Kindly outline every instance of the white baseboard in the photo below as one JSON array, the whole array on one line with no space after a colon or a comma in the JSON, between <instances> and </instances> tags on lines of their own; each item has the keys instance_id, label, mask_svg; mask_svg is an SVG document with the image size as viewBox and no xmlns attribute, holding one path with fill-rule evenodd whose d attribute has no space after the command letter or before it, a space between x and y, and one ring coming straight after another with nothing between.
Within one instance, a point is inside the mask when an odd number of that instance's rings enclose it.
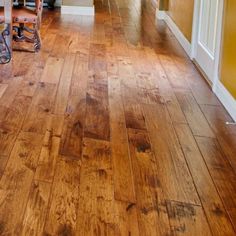
<instances>
[{"instance_id":1,"label":"white baseboard","mask_svg":"<svg viewBox=\"0 0 236 236\"><path fill-rule=\"evenodd\" d=\"M217 81L215 87L214 85L213 90L216 95L225 107L226 109L229 113L235 122L236 120L236 101L233 97L220 81Z\"/></svg>"},{"instance_id":2,"label":"white baseboard","mask_svg":"<svg viewBox=\"0 0 236 236\"><path fill-rule=\"evenodd\" d=\"M55 5L57 7L61 7L62 3L62 0L56 0Z\"/></svg>"},{"instance_id":3,"label":"white baseboard","mask_svg":"<svg viewBox=\"0 0 236 236\"><path fill-rule=\"evenodd\" d=\"M158 10L157 8L156 13L156 17L160 20L165 20L166 16L166 12L164 11Z\"/></svg>"},{"instance_id":4,"label":"white baseboard","mask_svg":"<svg viewBox=\"0 0 236 236\"><path fill-rule=\"evenodd\" d=\"M61 8L61 14L68 14L75 15L79 15L94 16L95 14L95 10L94 6L89 7L81 6L66 6L62 5Z\"/></svg>"},{"instance_id":5,"label":"white baseboard","mask_svg":"<svg viewBox=\"0 0 236 236\"><path fill-rule=\"evenodd\" d=\"M186 38L175 23L172 19L165 11L161 11L157 10L156 15L156 17L160 20L164 20L170 29L181 45L189 57L191 58L191 44Z\"/></svg>"}]
</instances>

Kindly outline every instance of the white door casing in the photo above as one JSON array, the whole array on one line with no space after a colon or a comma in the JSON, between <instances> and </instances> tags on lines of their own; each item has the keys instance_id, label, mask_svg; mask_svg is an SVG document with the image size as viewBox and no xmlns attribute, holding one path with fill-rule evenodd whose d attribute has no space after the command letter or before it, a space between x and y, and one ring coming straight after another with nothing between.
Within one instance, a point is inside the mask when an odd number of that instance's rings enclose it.
<instances>
[{"instance_id":1,"label":"white door casing","mask_svg":"<svg viewBox=\"0 0 236 236\"><path fill-rule=\"evenodd\" d=\"M192 49L192 57L197 63L201 68L208 78L213 85L213 87L218 77L219 63L220 57L221 39L223 15L224 1L222 0L195 0L195 5L193 22Z\"/></svg>"}]
</instances>

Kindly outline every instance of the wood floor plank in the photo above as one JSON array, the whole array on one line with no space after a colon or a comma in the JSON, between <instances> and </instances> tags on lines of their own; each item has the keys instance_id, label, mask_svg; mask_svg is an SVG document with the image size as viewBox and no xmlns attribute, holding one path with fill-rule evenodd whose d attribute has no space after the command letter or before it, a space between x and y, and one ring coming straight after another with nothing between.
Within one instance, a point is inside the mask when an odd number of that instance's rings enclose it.
<instances>
[{"instance_id":1,"label":"wood floor plank","mask_svg":"<svg viewBox=\"0 0 236 236\"><path fill-rule=\"evenodd\" d=\"M28 52L22 52L20 56L24 58L24 60L20 60L16 69L14 72L14 77L18 77L23 76L28 73L28 72L30 69L29 65L33 60L34 62L34 55L33 53L29 54Z\"/></svg>"},{"instance_id":2,"label":"wood floor plank","mask_svg":"<svg viewBox=\"0 0 236 236\"><path fill-rule=\"evenodd\" d=\"M22 83L23 77L16 77L12 79L11 78L10 84L9 82L8 86L5 91L2 95L0 99L0 105L2 105L6 107L9 107L12 103L16 96Z\"/></svg>"},{"instance_id":3,"label":"wood floor plank","mask_svg":"<svg viewBox=\"0 0 236 236\"><path fill-rule=\"evenodd\" d=\"M209 123L216 135L216 137L227 159L228 159L232 166L236 174L236 162L235 158L236 154L236 127L231 125L227 125L226 122L233 122L232 118L230 116L225 109L221 106L220 106L201 105L201 109Z\"/></svg>"},{"instance_id":4,"label":"wood floor plank","mask_svg":"<svg viewBox=\"0 0 236 236\"><path fill-rule=\"evenodd\" d=\"M29 96L33 97L38 85L38 83L40 80L42 76L47 58L49 57L48 56L36 55L35 56L33 63L31 63L31 65L28 71L24 76L23 84L20 88L19 93L21 95Z\"/></svg>"},{"instance_id":5,"label":"wood floor plank","mask_svg":"<svg viewBox=\"0 0 236 236\"><path fill-rule=\"evenodd\" d=\"M24 122L23 129L25 131L34 132L44 134L46 130L47 126L47 122L44 121L48 119L53 108L55 98L56 88L54 84L44 83L41 82L38 86L38 87L35 93L36 93L34 97L30 108L26 116L26 118Z\"/></svg>"},{"instance_id":6,"label":"wood floor plank","mask_svg":"<svg viewBox=\"0 0 236 236\"><path fill-rule=\"evenodd\" d=\"M117 235L116 233L118 229L115 221L114 202L114 193L112 175L112 165L110 143L105 141L96 140L90 139L85 139L84 142L83 156L82 161L80 182L81 182L80 188L80 192L77 223L77 233L81 235L95 235L99 234L102 235Z\"/></svg>"},{"instance_id":7,"label":"wood floor plank","mask_svg":"<svg viewBox=\"0 0 236 236\"><path fill-rule=\"evenodd\" d=\"M156 9L157 1L96 0L94 3L96 10L94 17L61 14L57 7L51 12L45 7L41 25L42 49L37 53L31 53L14 51L11 62L0 66L0 235L68 235L132 236L217 235L236 235L236 178L236 129L232 126L226 126L225 122L232 120L202 77L164 21L156 20Z\"/></svg>"},{"instance_id":8,"label":"wood floor plank","mask_svg":"<svg viewBox=\"0 0 236 236\"><path fill-rule=\"evenodd\" d=\"M64 59L59 58L55 57L49 57L47 60L46 65L44 69L43 74L40 81L46 83L50 83L57 84L59 81L61 75L62 69L64 63Z\"/></svg>"},{"instance_id":9,"label":"wood floor plank","mask_svg":"<svg viewBox=\"0 0 236 236\"><path fill-rule=\"evenodd\" d=\"M126 126L127 128L140 129L145 130L146 128L145 120L142 109L139 103L138 105L136 101L132 98L123 97L124 110L125 114Z\"/></svg>"},{"instance_id":10,"label":"wood floor plank","mask_svg":"<svg viewBox=\"0 0 236 236\"><path fill-rule=\"evenodd\" d=\"M181 107L183 112L184 112L186 119L194 135L198 136L209 137L214 138L215 136L207 121L195 100L191 92L186 91L182 91L178 90L180 91L176 91L176 95Z\"/></svg>"},{"instance_id":11,"label":"wood floor plank","mask_svg":"<svg viewBox=\"0 0 236 236\"><path fill-rule=\"evenodd\" d=\"M81 54L77 54L72 78L71 83L70 92L67 106L66 111L65 121L61 141L60 154L72 157L81 158L82 148L82 140L84 132L85 121L86 111L86 94L87 90L88 70L88 60L86 55Z\"/></svg>"},{"instance_id":12,"label":"wood floor plank","mask_svg":"<svg viewBox=\"0 0 236 236\"><path fill-rule=\"evenodd\" d=\"M8 108L2 105L0 105L0 121L1 123L4 119L6 115L7 114Z\"/></svg>"},{"instance_id":13,"label":"wood floor plank","mask_svg":"<svg viewBox=\"0 0 236 236\"><path fill-rule=\"evenodd\" d=\"M19 235L20 230L25 208L26 206L29 193L34 174L37 164L39 153L41 148L42 136L37 134L27 133L22 132L17 139L11 154L5 170L3 175L0 181L0 202L1 200L0 210L1 234L9 235Z\"/></svg>"},{"instance_id":14,"label":"wood floor plank","mask_svg":"<svg viewBox=\"0 0 236 236\"><path fill-rule=\"evenodd\" d=\"M188 70L186 72L186 80L189 86L190 87L194 97L196 99L197 103L201 105L205 104L212 105L220 105L220 103L218 99L213 92L212 90L211 92L211 87L208 83L199 72L195 67L193 70L194 71L189 72L193 66L194 65L190 65L188 68Z\"/></svg>"},{"instance_id":15,"label":"wood floor plank","mask_svg":"<svg viewBox=\"0 0 236 236\"><path fill-rule=\"evenodd\" d=\"M187 123L186 119L175 94L169 82L165 72L162 67L161 63L159 62L155 64L155 66L157 79L156 80L156 85L157 83L159 89L159 93L162 98L161 100L164 100L165 103L170 115L172 121L176 123Z\"/></svg>"},{"instance_id":16,"label":"wood floor plank","mask_svg":"<svg viewBox=\"0 0 236 236\"><path fill-rule=\"evenodd\" d=\"M115 219L117 223L118 231L117 230L117 235L133 235L138 236L143 234L141 232L140 234L139 227L137 213L137 207L135 204L122 201L117 201L116 199L115 204L115 213L116 217Z\"/></svg>"},{"instance_id":17,"label":"wood floor plank","mask_svg":"<svg viewBox=\"0 0 236 236\"><path fill-rule=\"evenodd\" d=\"M220 197L216 188L213 180L209 172L207 167L194 138L189 127L184 124L176 124L175 127L178 137L186 158L187 162L198 192L199 196L210 226L214 235L229 235L234 234L230 220ZM221 214L216 213L221 211Z\"/></svg>"},{"instance_id":18,"label":"wood floor plank","mask_svg":"<svg viewBox=\"0 0 236 236\"><path fill-rule=\"evenodd\" d=\"M80 48L79 39L79 29L77 28L73 29L72 27L70 35L70 41L69 45L68 50L69 53L73 53L74 54L78 52Z\"/></svg>"},{"instance_id":19,"label":"wood floor plank","mask_svg":"<svg viewBox=\"0 0 236 236\"><path fill-rule=\"evenodd\" d=\"M5 125L9 127L10 127L15 130L20 129L24 120L26 114L29 109L30 106L33 98L26 96L17 95L10 106L9 107L9 108L2 123L4 127Z\"/></svg>"},{"instance_id":20,"label":"wood floor plank","mask_svg":"<svg viewBox=\"0 0 236 236\"><path fill-rule=\"evenodd\" d=\"M29 199L27 204L20 234L26 236L34 236L43 235L44 231L44 226L46 218L46 213L47 215L49 196L50 196L51 184L49 183L37 181L33 181L29 195Z\"/></svg>"},{"instance_id":21,"label":"wood floor plank","mask_svg":"<svg viewBox=\"0 0 236 236\"><path fill-rule=\"evenodd\" d=\"M47 131L44 138L43 145L40 155L38 165L36 169L35 178L37 180L45 181L48 182L52 182L54 176L57 159L59 152L60 142L60 138L53 136L52 136L51 132Z\"/></svg>"},{"instance_id":22,"label":"wood floor plank","mask_svg":"<svg viewBox=\"0 0 236 236\"><path fill-rule=\"evenodd\" d=\"M148 72L141 72L143 73L138 73L136 76L136 78L138 86L139 101L142 103L150 104L163 103L164 101L161 96L160 93L160 91L157 84L156 85L155 77L152 73Z\"/></svg>"},{"instance_id":23,"label":"wood floor plank","mask_svg":"<svg viewBox=\"0 0 236 236\"><path fill-rule=\"evenodd\" d=\"M8 84L0 84L0 100L6 90L8 86Z\"/></svg>"},{"instance_id":24,"label":"wood floor plank","mask_svg":"<svg viewBox=\"0 0 236 236\"><path fill-rule=\"evenodd\" d=\"M115 199L133 203L135 202L135 198L133 180L129 152L127 130L126 132L126 127L124 111L121 95L120 81L117 76L110 76L108 81L109 85L109 104L110 116L111 138L111 142L112 154L114 181L115 195Z\"/></svg>"},{"instance_id":25,"label":"wood floor plank","mask_svg":"<svg viewBox=\"0 0 236 236\"><path fill-rule=\"evenodd\" d=\"M109 114L108 93L107 75L105 73L105 82L100 83L95 80L89 81L88 86L88 88L86 96L86 118L85 122L84 135L85 137L98 139L105 140L109 140L110 138Z\"/></svg>"},{"instance_id":26,"label":"wood floor plank","mask_svg":"<svg viewBox=\"0 0 236 236\"><path fill-rule=\"evenodd\" d=\"M51 52L50 55L53 57L60 58L64 58L64 56L67 52L69 48L70 38L70 36L67 32L66 34L65 29L60 29L62 30L65 32L63 33L57 33L57 36ZM62 26L60 27L62 28ZM67 29L68 31L68 28Z\"/></svg>"},{"instance_id":27,"label":"wood floor plank","mask_svg":"<svg viewBox=\"0 0 236 236\"><path fill-rule=\"evenodd\" d=\"M60 137L62 136L63 129L64 123L64 115L56 115L52 114L52 116L51 114L47 121L47 131L51 133L50 134L51 136Z\"/></svg>"},{"instance_id":28,"label":"wood floor plank","mask_svg":"<svg viewBox=\"0 0 236 236\"><path fill-rule=\"evenodd\" d=\"M121 75L119 74L121 86L121 93L124 106L124 111L126 123L126 127L128 128L141 129L146 129L145 121L141 107L139 103L141 99L140 100L137 84L136 77L134 76L130 77L128 76L122 77L122 73L127 73L122 71ZM122 62L122 64L127 62Z\"/></svg>"},{"instance_id":29,"label":"wood floor plank","mask_svg":"<svg viewBox=\"0 0 236 236\"><path fill-rule=\"evenodd\" d=\"M133 64L130 58L126 56L127 57L123 57L119 56L117 57L118 61L118 69L119 75L123 77L123 76L128 77L133 77L134 75L134 71Z\"/></svg>"},{"instance_id":30,"label":"wood floor plank","mask_svg":"<svg viewBox=\"0 0 236 236\"><path fill-rule=\"evenodd\" d=\"M172 87L175 88L184 89L188 89L188 85L186 82L185 78L184 73L179 70L176 66L174 62L170 56L168 55L161 54L158 56L161 63L167 75L168 79L169 80Z\"/></svg>"},{"instance_id":31,"label":"wood floor plank","mask_svg":"<svg viewBox=\"0 0 236 236\"><path fill-rule=\"evenodd\" d=\"M64 235L62 234L71 235L76 235L76 231L77 211L79 197L80 175L80 162L76 160L70 160L67 158L60 157L57 163L53 186L52 185L52 190L49 211L46 219L45 224L44 234L49 235Z\"/></svg>"},{"instance_id":32,"label":"wood floor plank","mask_svg":"<svg viewBox=\"0 0 236 236\"><path fill-rule=\"evenodd\" d=\"M89 61L89 69L95 71L95 72L102 71L106 71L107 69L106 52L106 48L104 44L96 43L90 43L90 51L89 56L90 54Z\"/></svg>"},{"instance_id":33,"label":"wood floor plank","mask_svg":"<svg viewBox=\"0 0 236 236\"><path fill-rule=\"evenodd\" d=\"M155 158L152 152L150 142L147 133L143 131L128 129L130 153L132 162L134 179L137 202L138 216L140 231L144 236L153 235L170 235L170 228L169 221L166 208L161 202L163 201L162 196L162 190L159 184L159 177L158 172L156 166L152 164L155 163Z\"/></svg>"},{"instance_id":34,"label":"wood floor plank","mask_svg":"<svg viewBox=\"0 0 236 236\"><path fill-rule=\"evenodd\" d=\"M0 128L0 147L1 155L5 156L9 156L10 153L14 145L14 143L18 133L19 132L15 130L10 128L11 127L3 126L1 123Z\"/></svg>"},{"instance_id":35,"label":"wood floor plank","mask_svg":"<svg viewBox=\"0 0 236 236\"><path fill-rule=\"evenodd\" d=\"M128 57L120 57L119 55L118 60L118 70L121 83L121 91L124 107L125 116L126 122L126 127L128 128L141 129L146 129L145 121L144 118L141 107L139 103L142 100L140 94L141 92L146 93L146 91L145 91L140 88L140 92L139 92L137 80L135 74L132 60ZM149 93L145 95L149 101L150 97L148 97ZM156 95L154 95L154 98L156 98ZM143 100L145 100L144 97Z\"/></svg>"},{"instance_id":36,"label":"wood floor plank","mask_svg":"<svg viewBox=\"0 0 236 236\"><path fill-rule=\"evenodd\" d=\"M205 236L216 235L211 233L210 229L203 210L200 206L196 206L189 204L182 203L170 201L168 201L167 204L167 209L170 221L171 228L171 232L175 235L207 235Z\"/></svg>"},{"instance_id":37,"label":"wood floor plank","mask_svg":"<svg viewBox=\"0 0 236 236\"><path fill-rule=\"evenodd\" d=\"M25 117L26 113L29 109L31 101L30 97L23 96L19 96L17 95L13 100L11 105L3 112L4 116L0 122L0 153L3 155L9 156L13 146L16 138L20 130Z\"/></svg>"},{"instance_id":38,"label":"wood floor plank","mask_svg":"<svg viewBox=\"0 0 236 236\"><path fill-rule=\"evenodd\" d=\"M158 105L144 105L143 106L147 128L156 158L156 165L158 166L159 178L160 184L163 190L164 195L166 199L196 204L200 204L198 196L191 176L189 171L183 154L176 135L172 126L170 117L167 110L164 105Z\"/></svg>"},{"instance_id":39,"label":"wood floor plank","mask_svg":"<svg viewBox=\"0 0 236 236\"><path fill-rule=\"evenodd\" d=\"M60 82L59 83L56 97L54 110L54 114L64 114L67 106L70 89L71 81L74 67L75 59L75 54L69 54L65 57L65 61L64 64L60 78Z\"/></svg>"},{"instance_id":40,"label":"wood floor plank","mask_svg":"<svg viewBox=\"0 0 236 236\"><path fill-rule=\"evenodd\" d=\"M51 52L53 47L55 43L56 38L56 34L47 32L43 38L43 45L44 45L42 49L44 52L49 53Z\"/></svg>"},{"instance_id":41,"label":"wood floor plank","mask_svg":"<svg viewBox=\"0 0 236 236\"><path fill-rule=\"evenodd\" d=\"M217 188L220 196L221 197L227 211L231 218L232 222L235 222L236 218L232 218L235 216L236 204L236 195L235 191L236 187L236 176L230 164L223 154L218 142L214 139L202 137L197 137L196 139L199 147L201 151L207 165L210 173Z\"/></svg>"},{"instance_id":42,"label":"wood floor plank","mask_svg":"<svg viewBox=\"0 0 236 236\"><path fill-rule=\"evenodd\" d=\"M8 160L9 156L5 155L0 155L0 180L3 174Z\"/></svg>"},{"instance_id":43,"label":"wood floor plank","mask_svg":"<svg viewBox=\"0 0 236 236\"><path fill-rule=\"evenodd\" d=\"M102 23L98 23L94 24L94 27L92 32L91 41L93 43L97 44L101 43L99 44L104 44L105 40L105 33L104 24L102 24L103 22Z\"/></svg>"},{"instance_id":44,"label":"wood floor plank","mask_svg":"<svg viewBox=\"0 0 236 236\"><path fill-rule=\"evenodd\" d=\"M108 76L113 75L118 75L118 62L117 58L113 52L111 52L107 51L107 70Z\"/></svg>"}]
</instances>

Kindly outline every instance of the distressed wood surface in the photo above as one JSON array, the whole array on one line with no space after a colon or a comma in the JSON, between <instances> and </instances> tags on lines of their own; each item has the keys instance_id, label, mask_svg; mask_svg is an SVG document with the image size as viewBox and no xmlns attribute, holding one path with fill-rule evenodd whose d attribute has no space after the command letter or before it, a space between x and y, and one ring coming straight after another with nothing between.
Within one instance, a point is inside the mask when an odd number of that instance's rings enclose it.
<instances>
[{"instance_id":1,"label":"distressed wood surface","mask_svg":"<svg viewBox=\"0 0 236 236\"><path fill-rule=\"evenodd\" d=\"M109 0L107 1L95 0L96 12L95 17L66 15L61 15L59 10L50 11L44 9L41 31L43 46L39 53L33 54L14 51L13 60L8 64L0 66L0 235L59 236L183 236L201 235L224 236L236 235L236 128L224 125L226 121L232 120L187 56L164 22L156 20L154 1Z\"/></svg>"}]
</instances>

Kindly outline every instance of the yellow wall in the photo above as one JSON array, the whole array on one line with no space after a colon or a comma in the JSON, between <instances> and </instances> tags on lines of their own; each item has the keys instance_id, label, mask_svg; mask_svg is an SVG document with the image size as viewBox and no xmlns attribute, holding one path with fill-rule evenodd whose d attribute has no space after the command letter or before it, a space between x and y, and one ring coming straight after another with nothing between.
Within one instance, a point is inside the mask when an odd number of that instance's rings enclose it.
<instances>
[{"instance_id":1,"label":"yellow wall","mask_svg":"<svg viewBox=\"0 0 236 236\"><path fill-rule=\"evenodd\" d=\"M170 17L171 17L182 32L189 41L190 42L191 42L192 28L193 16L194 4L194 0L169 0L169 8L168 13Z\"/></svg>"},{"instance_id":2,"label":"yellow wall","mask_svg":"<svg viewBox=\"0 0 236 236\"><path fill-rule=\"evenodd\" d=\"M168 10L169 0L160 0L158 1L159 3L159 10Z\"/></svg>"},{"instance_id":3,"label":"yellow wall","mask_svg":"<svg viewBox=\"0 0 236 236\"><path fill-rule=\"evenodd\" d=\"M194 0L159 0L159 10L165 10L179 28L181 31L189 41L190 42L191 42L192 30L193 14L194 8Z\"/></svg>"},{"instance_id":4,"label":"yellow wall","mask_svg":"<svg viewBox=\"0 0 236 236\"><path fill-rule=\"evenodd\" d=\"M224 85L233 96L236 100L236 0L226 0L225 3L224 21L223 40L223 51L222 55L221 76L221 80Z\"/></svg>"}]
</instances>

